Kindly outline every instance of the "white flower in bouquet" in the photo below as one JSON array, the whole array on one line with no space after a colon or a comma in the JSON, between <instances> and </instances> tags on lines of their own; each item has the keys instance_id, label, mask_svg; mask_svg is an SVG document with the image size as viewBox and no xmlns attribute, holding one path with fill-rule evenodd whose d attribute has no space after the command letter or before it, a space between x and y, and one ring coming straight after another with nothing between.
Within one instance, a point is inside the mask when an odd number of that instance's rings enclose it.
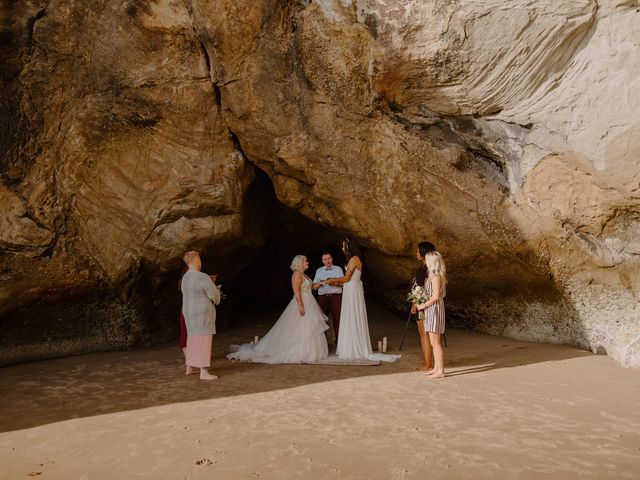
<instances>
[{"instance_id":1,"label":"white flower in bouquet","mask_svg":"<svg viewBox=\"0 0 640 480\"><path fill-rule=\"evenodd\" d=\"M218 289L221 301L226 299L227 298L227 294L222 292L222 285L220 284L221 285L216 285Z\"/></svg>"},{"instance_id":2,"label":"white flower in bouquet","mask_svg":"<svg viewBox=\"0 0 640 480\"><path fill-rule=\"evenodd\" d=\"M422 304L426 303L428 299L426 291L424 287L419 285L415 285L408 295L407 300L413 304ZM424 311L420 310L418 314L420 319L424 319Z\"/></svg>"}]
</instances>

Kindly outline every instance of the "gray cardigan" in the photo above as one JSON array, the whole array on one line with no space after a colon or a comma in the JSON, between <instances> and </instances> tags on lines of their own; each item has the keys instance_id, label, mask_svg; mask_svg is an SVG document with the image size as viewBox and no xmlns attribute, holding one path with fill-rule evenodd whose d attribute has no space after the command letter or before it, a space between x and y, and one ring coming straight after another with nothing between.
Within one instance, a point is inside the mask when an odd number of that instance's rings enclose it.
<instances>
[{"instance_id":1,"label":"gray cardigan","mask_svg":"<svg viewBox=\"0 0 640 480\"><path fill-rule=\"evenodd\" d=\"M215 334L216 309L214 305L220 304L220 292L209 276L205 273L194 270L188 270L182 278L181 287L183 298L182 312L184 317L188 335L190 336Z\"/></svg>"}]
</instances>

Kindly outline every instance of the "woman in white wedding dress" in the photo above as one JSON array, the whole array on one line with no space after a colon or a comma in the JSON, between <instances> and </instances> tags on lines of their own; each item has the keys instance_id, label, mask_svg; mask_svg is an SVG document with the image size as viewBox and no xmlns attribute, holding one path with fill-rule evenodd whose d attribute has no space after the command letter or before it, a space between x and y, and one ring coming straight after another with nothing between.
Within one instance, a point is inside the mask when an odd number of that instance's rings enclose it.
<instances>
[{"instance_id":1,"label":"woman in white wedding dress","mask_svg":"<svg viewBox=\"0 0 640 480\"><path fill-rule=\"evenodd\" d=\"M348 261L345 276L337 279L330 279L325 282L330 285L343 285L339 335L337 342L336 355L342 359L364 359L382 361L396 361L400 355L388 355L380 353L373 354L371 345L363 286L361 279L363 266L359 247L353 238L348 238L343 241L342 249Z\"/></svg>"},{"instance_id":2,"label":"woman in white wedding dress","mask_svg":"<svg viewBox=\"0 0 640 480\"><path fill-rule=\"evenodd\" d=\"M245 344L238 346L232 346L232 353L228 354L227 359L273 364L288 363L311 363L328 358L328 347L324 331L328 329L326 318L312 293L312 281L304 273L309 266L307 258L302 255L297 255L293 260L291 266L293 273L291 280L294 296L277 321L265 336L256 344Z\"/></svg>"}]
</instances>

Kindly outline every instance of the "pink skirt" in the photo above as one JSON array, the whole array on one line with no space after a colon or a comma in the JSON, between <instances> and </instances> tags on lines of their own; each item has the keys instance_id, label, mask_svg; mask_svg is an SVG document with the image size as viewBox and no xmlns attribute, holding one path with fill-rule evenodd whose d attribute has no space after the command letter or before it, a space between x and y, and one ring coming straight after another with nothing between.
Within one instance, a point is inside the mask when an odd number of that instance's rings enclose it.
<instances>
[{"instance_id":1,"label":"pink skirt","mask_svg":"<svg viewBox=\"0 0 640 480\"><path fill-rule=\"evenodd\" d=\"M190 335L187 337L186 350L186 364L189 366L199 368L205 368L209 367L211 363L212 343L213 335Z\"/></svg>"}]
</instances>

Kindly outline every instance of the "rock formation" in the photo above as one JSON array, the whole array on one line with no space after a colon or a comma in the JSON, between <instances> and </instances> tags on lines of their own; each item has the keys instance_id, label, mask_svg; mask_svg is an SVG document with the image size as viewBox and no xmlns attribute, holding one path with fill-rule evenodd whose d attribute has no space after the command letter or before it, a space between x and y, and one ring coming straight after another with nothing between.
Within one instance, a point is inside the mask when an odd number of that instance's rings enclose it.
<instances>
[{"instance_id":1,"label":"rock formation","mask_svg":"<svg viewBox=\"0 0 640 480\"><path fill-rule=\"evenodd\" d=\"M430 238L445 256L451 280L447 304L452 324L520 338L571 344L608 353L626 366L640 366L640 242L640 56L639 8L637 1L318 0L314 1L248 0L137 0L70 3L32 0L19 7L11 2L3 7L2 136L0 238L1 257L0 328L5 334L4 362L92 349L131 345L153 336L167 321L159 294L176 286L162 279L177 269L186 247L210 251L209 263L233 278L265 242L273 212L262 170L271 181L278 201L321 227L354 235L365 245L371 293L401 309L416 241ZM76 323L46 344L22 333L26 326L50 331L67 317Z\"/></svg>"}]
</instances>

